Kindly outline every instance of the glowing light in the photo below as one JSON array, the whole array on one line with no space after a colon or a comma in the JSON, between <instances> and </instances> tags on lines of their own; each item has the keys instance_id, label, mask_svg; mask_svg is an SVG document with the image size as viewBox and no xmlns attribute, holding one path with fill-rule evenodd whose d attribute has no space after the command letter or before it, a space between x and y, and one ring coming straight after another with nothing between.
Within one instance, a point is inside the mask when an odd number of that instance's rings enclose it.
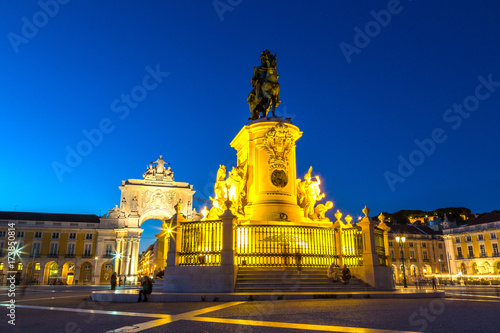
<instances>
[{"instance_id":1,"label":"glowing light","mask_svg":"<svg viewBox=\"0 0 500 333\"><path fill-rule=\"evenodd\" d=\"M209 211L208 210L206 206L205 206L201 212L203 216L202 221L204 221L205 220L207 216Z\"/></svg>"}]
</instances>

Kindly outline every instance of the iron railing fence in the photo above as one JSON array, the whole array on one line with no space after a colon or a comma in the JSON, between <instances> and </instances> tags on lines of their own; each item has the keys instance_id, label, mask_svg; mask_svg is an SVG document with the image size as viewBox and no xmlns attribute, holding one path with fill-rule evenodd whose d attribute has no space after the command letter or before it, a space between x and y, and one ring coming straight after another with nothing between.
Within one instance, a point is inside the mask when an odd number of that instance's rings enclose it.
<instances>
[{"instance_id":1,"label":"iron railing fence","mask_svg":"<svg viewBox=\"0 0 500 333\"><path fill-rule=\"evenodd\" d=\"M349 267L359 267L363 265L363 251L362 232L360 227L354 227L350 228L346 228L341 230L341 247L343 264L345 264Z\"/></svg>"},{"instance_id":2,"label":"iron railing fence","mask_svg":"<svg viewBox=\"0 0 500 333\"><path fill-rule=\"evenodd\" d=\"M212 220L210 221L204 221L186 222L181 224L182 232L180 259L179 266L219 266L221 262L222 238L222 221L218 220Z\"/></svg>"},{"instance_id":3,"label":"iron railing fence","mask_svg":"<svg viewBox=\"0 0 500 333\"><path fill-rule=\"evenodd\" d=\"M374 236L375 234L375 245L379 260L379 265L382 266L387 266L387 258L385 253L384 232L383 230L377 227L375 227Z\"/></svg>"},{"instance_id":4,"label":"iron railing fence","mask_svg":"<svg viewBox=\"0 0 500 333\"><path fill-rule=\"evenodd\" d=\"M234 240L234 246L236 257L236 262L239 266L256 267L280 267L286 265L296 265L296 253L299 252L301 259L301 265L305 267L323 267L328 266L334 261L336 262L338 258L336 251L334 229L318 227L296 226L258 225L240 225L235 229Z\"/></svg>"}]
</instances>

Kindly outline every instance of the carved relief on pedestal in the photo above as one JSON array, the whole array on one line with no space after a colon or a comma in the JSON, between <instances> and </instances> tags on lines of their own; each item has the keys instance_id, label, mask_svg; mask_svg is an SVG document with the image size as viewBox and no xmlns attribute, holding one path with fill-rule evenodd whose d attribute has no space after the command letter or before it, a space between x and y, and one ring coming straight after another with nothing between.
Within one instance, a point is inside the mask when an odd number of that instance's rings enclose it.
<instances>
[{"instance_id":1,"label":"carved relief on pedestal","mask_svg":"<svg viewBox=\"0 0 500 333\"><path fill-rule=\"evenodd\" d=\"M294 140L294 136L285 124L280 123L268 130L265 134L262 143L258 146L269 153L268 165L269 165L270 180L273 185L279 188L285 187L288 183L288 176L287 176L289 164L289 154L293 149L295 145Z\"/></svg>"}]
</instances>

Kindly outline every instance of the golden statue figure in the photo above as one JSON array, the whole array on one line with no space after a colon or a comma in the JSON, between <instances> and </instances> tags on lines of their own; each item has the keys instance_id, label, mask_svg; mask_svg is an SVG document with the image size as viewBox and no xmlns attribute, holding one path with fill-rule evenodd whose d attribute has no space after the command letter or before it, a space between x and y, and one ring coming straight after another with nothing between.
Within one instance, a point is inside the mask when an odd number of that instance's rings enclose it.
<instances>
[{"instance_id":1,"label":"golden statue figure","mask_svg":"<svg viewBox=\"0 0 500 333\"><path fill-rule=\"evenodd\" d=\"M324 198L325 194L320 192L322 191L319 186L321 183L319 176L312 177L312 165L304 177L304 182L297 178L297 197L298 205L304 209L304 216L313 219L315 218L315 214L314 207L316 202Z\"/></svg>"}]
</instances>

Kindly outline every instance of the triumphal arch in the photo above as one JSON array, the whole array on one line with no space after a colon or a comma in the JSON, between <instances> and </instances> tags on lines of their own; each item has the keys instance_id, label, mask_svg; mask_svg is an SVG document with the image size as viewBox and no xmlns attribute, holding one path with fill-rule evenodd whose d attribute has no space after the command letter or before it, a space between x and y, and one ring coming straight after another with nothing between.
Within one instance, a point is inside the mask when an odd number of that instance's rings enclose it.
<instances>
[{"instance_id":1,"label":"triumphal arch","mask_svg":"<svg viewBox=\"0 0 500 333\"><path fill-rule=\"evenodd\" d=\"M137 271L140 237L143 231L141 226L146 220L155 219L167 221L175 214L181 215L187 219L191 219L193 196L194 192L193 186L185 182L175 182L172 169L160 154L158 159L148 165L142 179L132 179L124 180L119 188L121 192L120 206L117 205L100 219L101 227L107 229L110 237L116 237L115 255L115 271L120 276L134 279ZM103 252L102 245L98 243L97 253ZM165 255L162 244L158 254L162 256ZM107 236L100 231L102 237Z\"/></svg>"}]
</instances>

